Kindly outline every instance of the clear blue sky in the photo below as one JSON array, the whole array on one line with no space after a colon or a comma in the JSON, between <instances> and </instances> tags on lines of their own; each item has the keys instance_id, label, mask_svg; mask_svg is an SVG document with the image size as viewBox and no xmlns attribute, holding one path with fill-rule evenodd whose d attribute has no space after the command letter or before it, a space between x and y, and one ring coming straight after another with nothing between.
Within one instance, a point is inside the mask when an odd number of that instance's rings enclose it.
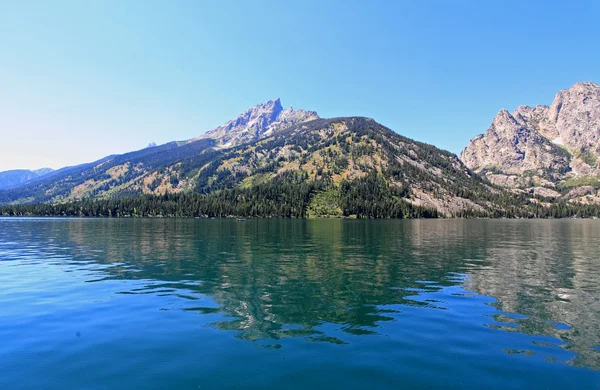
<instances>
[{"instance_id":1,"label":"clear blue sky","mask_svg":"<svg viewBox=\"0 0 600 390\"><path fill-rule=\"evenodd\" d=\"M0 18L0 169L58 167L86 162L111 154L142 148L150 142L161 143L195 137L263 101L280 96L283 105L315 110L323 117L360 115L371 117L402 134L458 153L474 135L484 132L500 108L512 110L521 104L551 104L555 93L579 81L600 82L600 1L594 1L355 1L142 1L124 0L58 1L4 1Z\"/></svg>"}]
</instances>

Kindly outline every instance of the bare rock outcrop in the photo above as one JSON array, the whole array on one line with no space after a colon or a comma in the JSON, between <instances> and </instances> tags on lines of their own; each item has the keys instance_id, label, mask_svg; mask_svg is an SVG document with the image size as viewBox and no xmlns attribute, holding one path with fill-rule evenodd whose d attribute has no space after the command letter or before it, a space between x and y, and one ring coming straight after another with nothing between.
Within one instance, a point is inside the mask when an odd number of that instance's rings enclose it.
<instances>
[{"instance_id":1,"label":"bare rock outcrop","mask_svg":"<svg viewBox=\"0 0 600 390\"><path fill-rule=\"evenodd\" d=\"M474 137L461 154L461 160L472 170L483 175L496 184L507 187L529 187L537 185L550 186L572 177L587 175L600 175L598 155L600 157L600 86L590 82L582 82L558 93L551 106L539 105L535 107L520 106L512 114L503 109L499 112L489 129L484 134Z\"/></svg>"},{"instance_id":2,"label":"bare rock outcrop","mask_svg":"<svg viewBox=\"0 0 600 390\"><path fill-rule=\"evenodd\" d=\"M225 148L239 145L257 140L270 135L275 132L288 128L296 124L320 118L315 111L297 110L291 108L283 109L279 98L255 106L246 111L234 119L229 121L223 125L206 133L197 139L204 139L208 138L217 140L218 146Z\"/></svg>"}]
</instances>

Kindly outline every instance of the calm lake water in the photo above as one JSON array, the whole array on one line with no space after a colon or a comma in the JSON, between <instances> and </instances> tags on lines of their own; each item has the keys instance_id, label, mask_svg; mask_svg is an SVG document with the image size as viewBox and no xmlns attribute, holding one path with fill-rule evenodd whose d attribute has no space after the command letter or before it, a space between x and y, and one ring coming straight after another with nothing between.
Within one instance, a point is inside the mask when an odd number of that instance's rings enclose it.
<instances>
[{"instance_id":1,"label":"calm lake water","mask_svg":"<svg viewBox=\"0 0 600 390\"><path fill-rule=\"evenodd\" d=\"M0 389L162 389L166 388L315 389L327 388L528 389L600 389L600 221L480 221L446 220L432 221L270 220L182 220L0 219Z\"/></svg>"}]
</instances>

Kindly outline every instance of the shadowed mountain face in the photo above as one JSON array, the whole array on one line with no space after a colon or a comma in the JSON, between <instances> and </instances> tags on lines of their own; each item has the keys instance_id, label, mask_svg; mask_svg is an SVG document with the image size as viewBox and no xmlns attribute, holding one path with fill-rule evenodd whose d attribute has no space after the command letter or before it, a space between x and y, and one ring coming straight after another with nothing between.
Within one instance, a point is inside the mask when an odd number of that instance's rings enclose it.
<instances>
[{"instance_id":1,"label":"shadowed mountain face","mask_svg":"<svg viewBox=\"0 0 600 390\"><path fill-rule=\"evenodd\" d=\"M599 160L600 152L600 86L590 82L582 82L558 93L551 106L539 105L535 107L520 106L511 114L504 109L500 111L487 132L474 138L461 154L461 159L467 167L490 179L493 183L512 188L531 188L543 195L576 200L582 202L599 202L600 174Z\"/></svg>"},{"instance_id":2,"label":"shadowed mountain face","mask_svg":"<svg viewBox=\"0 0 600 390\"><path fill-rule=\"evenodd\" d=\"M42 168L37 170L12 170L0 172L0 189L4 189L19 186L53 172L53 169L49 168Z\"/></svg>"}]
</instances>

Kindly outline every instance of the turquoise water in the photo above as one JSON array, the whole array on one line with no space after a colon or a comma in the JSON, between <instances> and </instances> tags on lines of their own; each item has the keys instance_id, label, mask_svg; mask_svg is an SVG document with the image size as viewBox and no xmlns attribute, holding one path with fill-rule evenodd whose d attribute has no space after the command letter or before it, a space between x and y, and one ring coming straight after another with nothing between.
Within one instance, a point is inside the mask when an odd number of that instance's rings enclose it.
<instances>
[{"instance_id":1,"label":"turquoise water","mask_svg":"<svg viewBox=\"0 0 600 390\"><path fill-rule=\"evenodd\" d=\"M377 388L476 389L600 389L600 221L564 221L422 220L408 221L294 220L218 220L0 219L0 389L165 389Z\"/></svg>"}]
</instances>

